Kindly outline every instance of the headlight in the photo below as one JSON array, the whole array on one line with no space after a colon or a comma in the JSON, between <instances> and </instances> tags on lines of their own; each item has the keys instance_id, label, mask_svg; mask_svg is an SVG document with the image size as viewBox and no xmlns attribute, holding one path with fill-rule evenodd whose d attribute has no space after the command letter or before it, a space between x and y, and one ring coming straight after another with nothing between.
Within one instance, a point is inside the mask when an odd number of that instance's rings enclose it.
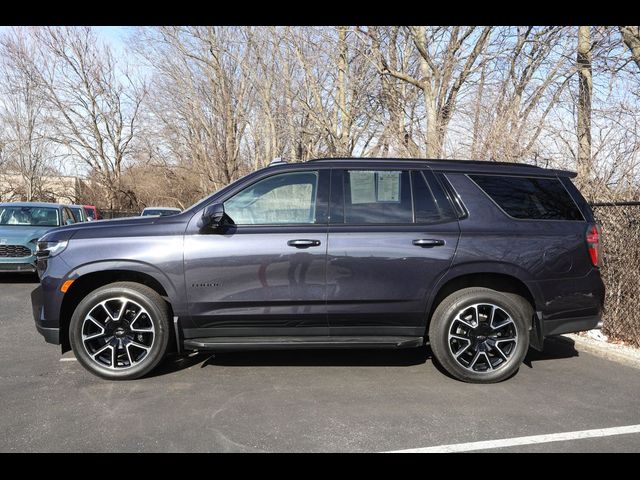
<instances>
[{"instance_id":1,"label":"headlight","mask_svg":"<svg viewBox=\"0 0 640 480\"><path fill-rule=\"evenodd\" d=\"M67 239L62 241L39 241L37 244L36 256L41 258L46 257L52 257L61 253L66 247L68 243Z\"/></svg>"},{"instance_id":2,"label":"headlight","mask_svg":"<svg viewBox=\"0 0 640 480\"><path fill-rule=\"evenodd\" d=\"M37 251L37 248L38 238L35 238L31 240L30 239L29 244L35 245ZM30 246L32 253L36 253L31 245Z\"/></svg>"}]
</instances>

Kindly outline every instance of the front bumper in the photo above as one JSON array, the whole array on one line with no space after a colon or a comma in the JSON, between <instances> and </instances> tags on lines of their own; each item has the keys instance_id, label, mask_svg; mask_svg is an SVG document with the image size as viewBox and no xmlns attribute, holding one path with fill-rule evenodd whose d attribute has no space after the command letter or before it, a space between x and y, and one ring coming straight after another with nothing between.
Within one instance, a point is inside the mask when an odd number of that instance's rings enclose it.
<instances>
[{"instance_id":1,"label":"front bumper","mask_svg":"<svg viewBox=\"0 0 640 480\"><path fill-rule=\"evenodd\" d=\"M38 287L32 291L31 295L32 311L37 331L42 335L47 343L60 344L60 330L57 319L47 319L45 312L46 310L45 297L42 285L38 285Z\"/></svg>"},{"instance_id":2,"label":"front bumper","mask_svg":"<svg viewBox=\"0 0 640 480\"><path fill-rule=\"evenodd\" d=\"M37 271L36 266L36 257L33 255L26 257L0 257L0 273L34 273Z\"/></svg>"},{"instance_id":3,"label":"front bumper","mask_svg":"<svg viewBox=\"0 0 640 480\"><path fill-rule=\"evenodd\" d=\"M60 328L46 328L42 327L36 323L36 327L38 331L44 338L47 343L58 345L60 344Z\"/></svg>"}]
</instances>

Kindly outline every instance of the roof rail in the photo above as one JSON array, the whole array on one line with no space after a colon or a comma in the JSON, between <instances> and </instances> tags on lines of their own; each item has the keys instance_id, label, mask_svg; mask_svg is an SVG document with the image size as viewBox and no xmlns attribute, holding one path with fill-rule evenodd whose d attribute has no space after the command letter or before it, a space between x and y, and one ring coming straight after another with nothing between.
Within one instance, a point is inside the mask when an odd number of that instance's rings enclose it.
<instances>
[{"instance_id":1,"label":"roof rail","mask_svg":"<svg viewBox=\"0 0 640 480\"><path fill-rule=\"evenodd\" d=\"M284 159L285 158L280 157L276 157L270 162L268 166L273 166L285 164L289 163Z\"/></svg>"},{"instance_id":2,"label":"roof rail","mask_svg":"<svg viewBox=\"0 0 640 480\"><path fill-rule=\"evenodd\" d=\"M543 168L538 166L524 163L508 162L502 161L476 160L442 159L411 158L393 157L327 157L323 158L311 159L307 161L310 162L351 161L405 161L409 162L418 161L446 164L454 164L487 165L505 165L517 167L534 168Z\"/></svg>"}]
</instances>

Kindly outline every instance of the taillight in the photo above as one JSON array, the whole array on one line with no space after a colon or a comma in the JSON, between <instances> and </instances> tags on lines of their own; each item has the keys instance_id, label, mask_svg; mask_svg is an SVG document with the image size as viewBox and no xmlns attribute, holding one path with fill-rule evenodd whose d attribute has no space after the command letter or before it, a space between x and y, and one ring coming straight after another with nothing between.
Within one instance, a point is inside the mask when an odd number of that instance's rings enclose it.
<instances>
[{"instance_id":1,"label":"taillight","mask_svg":"<svg viewBox=\"0 0 640 480\"><path fill-rule=\"evenodd\" d=\"M595 224L590 224L587 230L586 237L586 241L589 253L593 266L599 267L601 260L601 247L600 238L601 234L600 227Z\"/></svg>"}]
</instances>

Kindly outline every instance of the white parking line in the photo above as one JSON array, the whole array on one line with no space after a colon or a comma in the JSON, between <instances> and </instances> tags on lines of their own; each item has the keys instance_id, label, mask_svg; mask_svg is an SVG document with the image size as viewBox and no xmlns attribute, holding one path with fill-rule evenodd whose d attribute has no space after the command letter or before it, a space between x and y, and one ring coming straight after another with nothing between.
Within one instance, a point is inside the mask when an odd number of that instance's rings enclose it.
<instances>
[{"instance_id":1,"label":"white parking line","mask_svg":"<svg viewBox=\"0 0 640 480\"><path fill-rule=\"evenodd\" d=\"M465 452L479 450L491 449L522 445L538 444L545 443L593 438L629 434L640 433L640 425L626 426L550 434L530 436L484 441L445 445L421 448L392 451L385 453L442 453Z\"/></svg>"},{"instance_id":2,"label":"white parking line","mask_svg":"<svg viewBox=\"0 0 640 480\"><path fill-rule=\"evenodd\" d=\"M70 357L66 358L60 358L60 362L76 361L78 360L74 357Z\"/></svg>"}]
</instances>

